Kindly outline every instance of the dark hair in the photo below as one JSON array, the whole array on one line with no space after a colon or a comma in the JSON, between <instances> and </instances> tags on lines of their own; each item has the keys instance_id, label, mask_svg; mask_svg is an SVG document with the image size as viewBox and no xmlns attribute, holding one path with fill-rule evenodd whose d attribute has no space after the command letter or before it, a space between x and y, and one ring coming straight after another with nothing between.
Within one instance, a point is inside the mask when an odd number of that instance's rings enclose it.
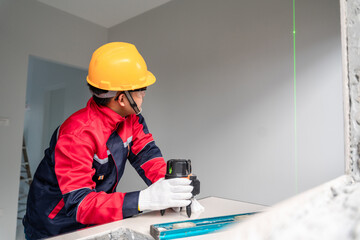
<instances>
[{"instance_id":1,"label":"dark hair","mask_svg":"<svg viewBox=\"0 0 360 240\"><path fill-rule=\"evenodd\" d=\"M111 100L113 98L99 98L94 95L92 96L96 104L100 106L107 106L107 105ZM91 91L96 94L98 94L107 93L108 91L109 90L105 90L94 87L88 83L87 84L89 87L90 91Z\"/></svg>"}]
</instances>

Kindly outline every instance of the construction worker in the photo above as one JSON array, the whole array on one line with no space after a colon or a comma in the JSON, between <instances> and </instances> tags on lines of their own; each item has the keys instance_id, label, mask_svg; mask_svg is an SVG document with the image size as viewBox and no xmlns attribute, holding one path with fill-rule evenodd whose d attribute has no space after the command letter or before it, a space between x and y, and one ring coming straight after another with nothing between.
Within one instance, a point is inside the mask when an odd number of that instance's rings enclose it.
<instances>
[{"instance_id":1,"label":"construction worker","mask_svg":"<svg viewBox=\"0 0 360 240\"><path fill-rule=\"evenodd\" d=\"M133 44L120 42L112 42L102 46L95 51L90 62L87 80L92 96L85 107L71 115L54 133L44 157L37 169L29 192L26 213L23 222L27 239L35 239L44 238L80 229L91 225L102 224L129 217L135 215L144 210L158 210L173 207L183 207L191 204L192 188L189 180L180 178L164 180L166 165L161 153L148 129L144 119L140 112L146 88L156 81L154 75L148 71L144 60ZM126 158L149 187L141 191L122 193L115 191L124 171Z\"/></svg>"}]
</instances>

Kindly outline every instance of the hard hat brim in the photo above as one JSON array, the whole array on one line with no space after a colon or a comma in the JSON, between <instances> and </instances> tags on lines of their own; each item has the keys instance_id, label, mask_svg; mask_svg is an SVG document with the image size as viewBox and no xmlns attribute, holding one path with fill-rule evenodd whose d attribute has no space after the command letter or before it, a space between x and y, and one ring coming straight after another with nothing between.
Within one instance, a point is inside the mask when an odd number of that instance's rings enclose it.
<instances>
[{"instance_id":1,"label":"hard hat brim","mask_svg":"<svg viewBox=\"0 0 360 240\"><path fill-rule=\"evenodd\" d=\"M112 86L108 84L105 84L101 86L98 84L96 84L90 80L89 76L88 75L86 79L87 81L91 86L104 90L113 91L126 91L133 90L146 87L151 85L155 83L156 81L156 77L149 71L147 71L147 75L145 80L140 84L138 84L130 86L131 85L124 87L126 86Z\"/></svg>"}]
</instances>

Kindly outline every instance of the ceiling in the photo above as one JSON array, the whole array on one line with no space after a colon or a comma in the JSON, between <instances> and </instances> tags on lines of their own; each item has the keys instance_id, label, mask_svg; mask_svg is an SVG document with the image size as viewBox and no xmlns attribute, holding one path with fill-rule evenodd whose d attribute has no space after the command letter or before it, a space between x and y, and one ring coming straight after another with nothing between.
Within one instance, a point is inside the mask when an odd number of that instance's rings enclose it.
<instances>
[{"instance_id":1,"label":"ceiling","mask_svg":"<svg viewBox=\"0 0 360 240\"><path fill-rule=\"evenodd\" d=\"M172 0L36 0L38 1L76 16L97 24L104 27L109 28L114 26L138 15L171 1Z\"/></svg>"}]
</instances>

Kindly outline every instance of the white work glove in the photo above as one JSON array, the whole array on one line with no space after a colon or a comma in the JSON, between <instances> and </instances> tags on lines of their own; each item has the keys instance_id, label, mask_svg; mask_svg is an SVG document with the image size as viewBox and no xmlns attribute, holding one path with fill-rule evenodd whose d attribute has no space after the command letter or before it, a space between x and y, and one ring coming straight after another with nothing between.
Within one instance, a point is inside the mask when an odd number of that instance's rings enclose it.
<instances>
[{"instance_id":1,"label":"white work glove","mask_svg":"<svg viewBox=\"0 0 360 240\"><path fill-rule=\"evenodd\" d=\"M192 198L191 201L191 212L192 214L196 213L200 213L204 211L205 210L203 206L194 198ZM177 213L178 213L182 210L185 211L185 208L182 208L182 209L179 207L173 207L172 210Z\"/></svg>"},{"instance_id":2,"label":"white work glove","mask_svg":"<svg viewBox=\"0 0 360 240\"><path fill-rule=\"evenodd\" d=\"M184 178L180 178L166 179L166 180L162 178L145 189L140 191L138 204L140 211L149 210L160 210L172 207L184 207L190 204L191 202L193 186L190 186L191 180Z\"/></svg>"},{"instance_id":3,"label":"white work glove","mask_svg":"<svg viewBox=\"0 0 360 240\"><path fill-rule=\"evenodd\" d=\"M204 211L205 210L203 206L194 198L190 201L192 201L191 208L192 213L200 213Z\"/></svg>"}]
</instances>

